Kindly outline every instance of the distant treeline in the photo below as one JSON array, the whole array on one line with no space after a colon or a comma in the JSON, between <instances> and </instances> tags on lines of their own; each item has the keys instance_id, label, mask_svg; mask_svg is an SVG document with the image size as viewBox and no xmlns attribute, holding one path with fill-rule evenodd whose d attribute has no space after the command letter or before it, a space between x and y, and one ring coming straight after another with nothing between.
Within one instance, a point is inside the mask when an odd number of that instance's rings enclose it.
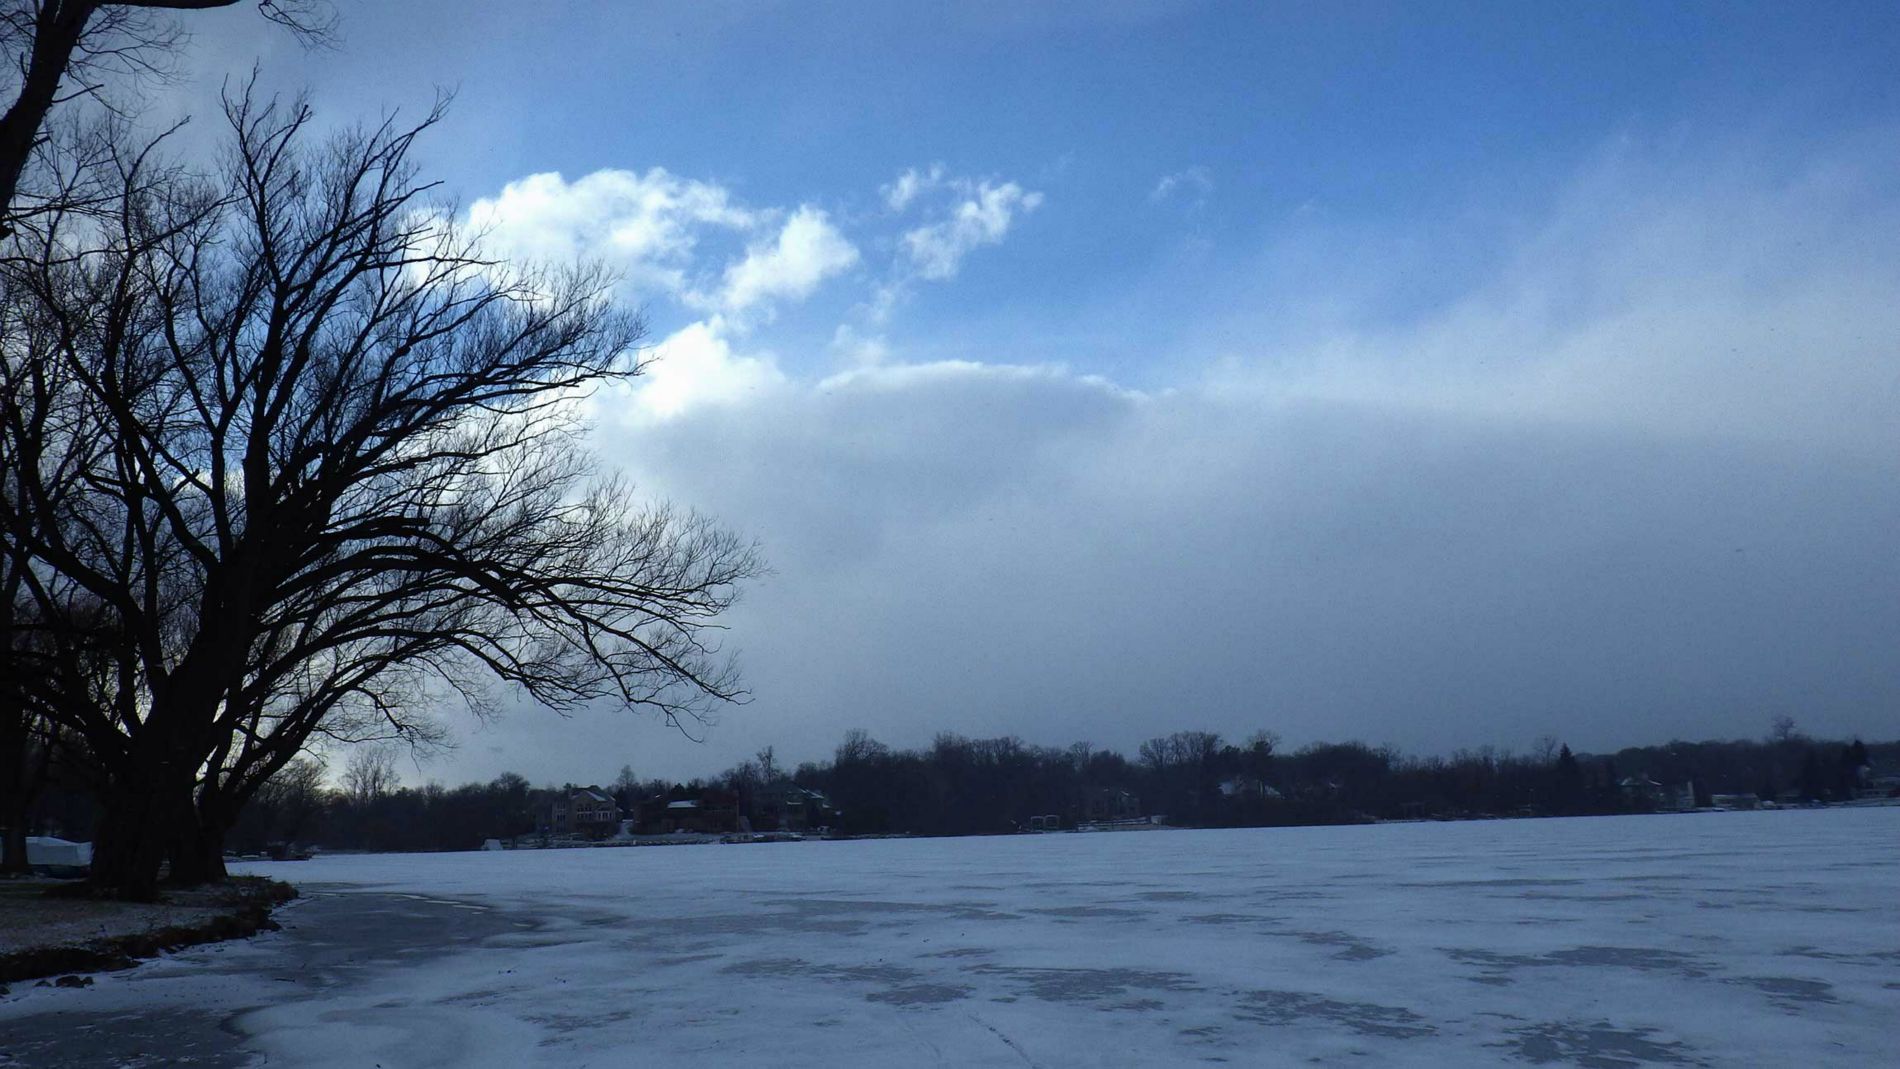
<instances>
[{"instance_id":1,"label":"distant treeline","mask_svg":"<svg viewBox=\"0 0 1900 1069\"><path fill-rule=\"evenodd\" d=\"M857 731L850 734L830 762L800 765L793 779L827 794L840 810L846 831L977 834L1013 831L1034 814L1060 816L1066 825L1091 818L1091 803L1124 792L1135 795L1143 813L1165 815L1169 824L1207 827L1350 823L1382 819L1599 814L1648 811L1660 807L1654 793L1624 785L1627 779L1690 788L1698 805L1721 793L1785 800L1841 801L1866 791L1875 771L1900 766L1900 743L1822 742L1787 733L1770 741L1676 742L1603 756L1578 756L1554 739L1527 755L1484 749L1440 757L1414 757L1356 742L1315 744L1284 754L1267 732L1233 744L1209 732L1185 731L1144 742L1134 758L1082 744L1063 749L1029 746L1014 738L971 739L945 733L926 749L892 751Z\"/></svg>"},{"instance_id":2,"label":"distant treeline","mask_svg":"<svg viewBox=\"0 0 1900 1069\"><path fill-rule=\"evenodd\" d=\"M1033 746L1013 737L978 739L942 733L926 748L894 750L857 731L849 732L830 760L782 769L769 749L717 776L688 781L640 780L628 769L601 790L612 794L626 816L644 799L718 793L744 800L763 785L787 781L823 793L837 810L834 831L845 834L968 835L1012 832L1038 817L1057 817L1060 825L1160 814L1172 825L1214 827L1357 823L1393 819L1606 814L1651 811L1691 796L1698 806L1725 795L1782 802L1834 802L1889 793L1900 780L1900 742L1822 741L1784 730L1763 741L1674 742L1604 755L1577 755L1553 739L1524 754L1486 748L1440 757L1414 757L1356 742L1315 744L1284 753L1266 732L1235 743L1209 732L1181 731L1145 742L1133 757L1081 743L1065 748ZM545 827L550 804L569 788L534 788L519 775L505 774L484 785L396 787L389 763L350 761L341 789L326 787L323 766L301 758L273 779L248 808L230 838L233 851L262 852L282 843L316 844L329 849L452 850L477 848L487 839L529 838ZM44 801L43 823L84 838L89 814L84 792L55 790ZM1669 790L1668 801L1643 786L1652 782Z\"/></svg>"}]
</instances>

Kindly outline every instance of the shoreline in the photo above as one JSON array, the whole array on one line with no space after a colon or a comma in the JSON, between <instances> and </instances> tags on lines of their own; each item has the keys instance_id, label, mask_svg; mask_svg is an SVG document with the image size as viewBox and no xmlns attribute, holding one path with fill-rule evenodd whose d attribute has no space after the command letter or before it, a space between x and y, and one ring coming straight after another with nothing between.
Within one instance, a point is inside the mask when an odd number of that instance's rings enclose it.
<instances>
[{"instance_id":1,"label":"shoreline","mask_svg":"<svg viewBox=\"0 0 1900 1069\"><path fill-rule=\"evenodd\" d=\"M277 930L271 911L299 895L292 885L262 877L236 877L224 885L169 891L159 903L135 903L62 896L53 892L72 885L69 881L25 880L0 883L0 932L22 933L0 940L0 997L8 994L7 985L36 981L46 983L56 976L61 986L87 986L91 981L76 974L123 970L169 951Z\"/></svg>"}]
</instances>

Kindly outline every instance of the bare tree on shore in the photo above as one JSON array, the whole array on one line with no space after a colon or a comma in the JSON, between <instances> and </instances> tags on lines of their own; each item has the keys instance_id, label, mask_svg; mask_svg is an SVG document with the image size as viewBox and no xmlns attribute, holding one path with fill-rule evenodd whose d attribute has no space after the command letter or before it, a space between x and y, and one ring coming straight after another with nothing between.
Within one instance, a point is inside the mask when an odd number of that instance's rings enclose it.
<instances>
[{"instance_id":1,"label":"bare tree on shore","mask_svg":"<svg viewBox=\"0 0 1900 1069\"><path fill-rule=\"evenodd\" d=\"M243 0L0 0L0 64L10 77L0 97L0 239L12 233L23 218L60 217L69 220L113 204L110 157L122 133L128 95L111 91L114 83L167 78L187 37L180 17L191 12L236 6ZM5 829L4 868L23 871L27 816L61 730L46 714L48 706L83 696L85 680L69 678L82 664L96 666L101 643L86 639L70 650L48 644L69 641L40 626L23 591L25 561L8 546L0 546L0 632L6 637L0 659L0 829ZM336 22L328 0L258 0L257 11L309 44L332 38ZM89 104L90 118L72 112L71 104ZM12 486L6 470L0 469L0 483Z\"/></svg>"},{"instance_id":2,"label":"bare tree on shore","mask_svg":"<svg viewBox=\"0 0 1900 1069\"><path fill-rule=\"evenodd\" d=\"M322 140L309 131L310 109L243 98L227 103L232 146L224 173L205 181L154 165L144 152L119 156L122 198L99 222L68 228L58 216L22 225L6 258L0 458L12 478L0 500L0 523L54 635L87 603L107 611L123 688L115 705L60 713L98 745L106 780L93 879L124 894L150 894L165 857L185 880L221 877L223 837L244 801L322 731L379 724L394 736L425 725L440 694L456 694L480 714L493 707L486 686L496 680L555 710L602 702L653 710L676 724L740 693L731 665L715 648L716 619L758 567L753 547L698 515L638 503L627 483L598 471L581 441L580 397L639 373L642 323L607 300L611 278L591 269L541 270L497 264L455 226L407 161L411 146L437 116L405 129L391 122ZM45 419L12 399L42 396Z\"/></svg>"}]
</instances>

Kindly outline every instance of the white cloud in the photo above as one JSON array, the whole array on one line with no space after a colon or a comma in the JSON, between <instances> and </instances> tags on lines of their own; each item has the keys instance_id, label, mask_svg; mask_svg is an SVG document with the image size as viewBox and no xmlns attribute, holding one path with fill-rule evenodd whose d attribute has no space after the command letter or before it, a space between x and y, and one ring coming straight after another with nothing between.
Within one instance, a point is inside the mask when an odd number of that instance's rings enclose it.
<instances>
[{"instance_id":1,"label":"white cloud","mask_svg":"<svg viewBox=\"0 0 1900 1069\"><path fill-rule=\"evenodd\" d=\"M840 324L834 332L831 348L853 366L871 366L883 363L889 358L889 349L886 339L881 335L864 335L848 324Z\"/></svg>"},{"instance_id":2,"label":"white cloud","mask_svg":"<svg viewBox=\"0 0 1900 1069\"><path fill-rule=\"evenodd\" d=\"M1858 451L1891 443L1900 387L1891 359L1900 341L1900 260L1873 253L1870 236L1900 237L1900 210L1838 160L1816 159L1810 172L1764 183L1761 168L1732 158L1672 164L1619 155L1595 162L1565 187L1543 215L1523 222L1488 274L1423 314L1382 323L1348 300L1334 314L1338 319L1269 358L1243 359L1222 375L1271 390L1348 404L1439 413L1452 417L1662 439L1801 444ZM1343 239L1281 271L1340 287L1366 264L1379 264L1372 251ZM1378 251L1387 255L1373 271L1403 275L1430 268L1432 243L1383 235ZM1283 289L1284 304L1326 304ZM1226 333L1248 333L1250 325L1223 324Z\"/></svg>"},{"instance_id":3,"label":"white cloud","mask_svg":"<svg viewBox=\"0 0 1900 1069\"><path fill-rule=\"evenodd\" d=\"M1205 202L1213 187L1213 180L1207 168L1198 165L1161 177L1147 199L1152 203L1159 203L1178 198L1186 201L1193 207Z\"/></svg>"},{"instance_id":4,"label":"white cloud","mask_svg":"<svg viewBox=\"0 0 1900 1069\"><path fill-rule=\"evenodd\" d=\"M902 212L921 194L928 190L940 187L944 181L944 170L941 164L934 164L926 170L908 169L892 183L880 188L888 208L895 212Z\"/></svg>"},{"instance_id":5,"label":"white cloud","mask_svg":"<svg viewBox=\"0 0 1900 1069\"><path fill-rule=\"evenodd\" d=\"M672 294L684 291L689 283L688 274L701 233L710 228L744 233L761 224L761 214L738 205L723 186L675 176L660 167L643 172L613 169L596 171L570 183L556 172L534 174L507 184L496 196L475 201L468 210L469 223L484 236L485 246L498 256L561 264L581 259L604 260L623 272L635 288L658 288Z\"/></svg>"},{"instance_id":6,"label":"white cloud","mask_svg":"<svg viewBox=\"0 0 1900 1069\"><path fill-rule=\"evenodd\" d=\"M717 318L696 322L672 334L655 348L654 358L633 385L634 415L663 418L675 417L695 406L730 404L754 399L786 383L786 378L769 354L747 356L735 352L723 321Z\"/></svg>"},{"instance_id":7,"label":"white cloud","mask_svg":"<svg viewBox=\"0 0 1900 1069\"><path fill-rule=\"evenodd\" d=\"M482 235L485 252L503 259L560 265L580 260L602 261L625 275L633 301L661 294L706 317L673 330L655 349L647 371L625 390L592 400L596 413L620 402L637 418L671 418L700 405L729 404L787 381L769 351L739 352L733 342L770 316L774 303L806 299L822 284L860 262L860 252L821 208L806 204L791 210L742 206L723 186L653 170L601 170L570 182L557 173L535 174L507 184L497 195L476 201L468 211L468 225ZM747 236L753 238L742 253L717 270L722 249Z\"/></svg>"},{"instance_id":8,"label":"white cloud","mask_svg":"<svg viewBox=\"0 0 1900 1069\"><path fill-rule=\"evenodd\" d=\"M793 213L773 241L752 246L744 258L726 269L721 303L728 312L740 312L765 301L777 299L804 299L823 281L855 265L859 259L858 249L833 227L824 211L805 205Z\"/></svg>"},{"instance_id":9,"label":"white cloud","mask_svg":"<svg viewBox=\"0 0 1900 1069\"><path fill-rule=\"evenodd\" d=\"M943 280L955 277L965 256L977 248L1001 243L1017 215L1033 211L1042 203L1042 193L1025 191L1013 181L995 185L985 181L969 191L968 196L958 202L946 220L912 229L903 235L903 246L913 269L923 279Z\"/></svg>"},{"instance_id":10,"label":"white cloud","mask_svg":"<svg viewBox=\"0 0 1900 1069\"><path fill-rule=\"evenodd\" d=\"M876 286L860 311L870 323L880 327L888 324L898 309L909 296L909 287L901 280L889 280Z\"/></svg>"}]
</instances>

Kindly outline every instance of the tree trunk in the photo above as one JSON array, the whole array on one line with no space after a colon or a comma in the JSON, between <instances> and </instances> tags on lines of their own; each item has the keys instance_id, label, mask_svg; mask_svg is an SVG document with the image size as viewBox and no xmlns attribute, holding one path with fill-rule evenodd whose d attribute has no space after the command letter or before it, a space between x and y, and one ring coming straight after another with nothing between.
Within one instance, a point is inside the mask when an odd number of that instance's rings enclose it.
<instances>
[{"instance_id":1,"label":"tree trunk","mask_svg":"<svg viewBox=\"0 0 1900 1069\"><path fill-rule=\"evenodd\" d=\"M90 881L95 888L114 896L136 901L155 901L159 878L172 831L166 811L175 807L161 804L161 792L132 786L117 786L101 798L102 810L95 834Z\"/></svg>"},{"instance_id":2,"label":"tree trunk","mask_svg":"<svg viewBox=\"0 0 1900 1069\"><path fill-rule=\"evenodd\" d=\"M26 841L28 833L25 809L16 809L5 814L6 825L3 830L4 843L0 843L0 850L4 850L4 858L0 860L0 875L23 875L30 872Z\"/></svg>"},{"instance_id":3,"label":"tree trunk","mask_svg":"<svg viewBox=\"0 0 1900 1069\"><path fill-rule=\"evenodd\" d=\"M223 882L227 877L223 859L225 836L224 830L220 828L191 827L182 830L173 840L169 853L170 865L168 879L171 884L178 886L194 886Z\"/></svg>"},{"instance_id":4,"label":"tree trunk","mask_svg":"<svg viewBox=\"0 0 1900 1069\"><path fill-rule=\"evenodd\" d=\"M8 646L0 654L8 659L0 665L0 827L4 833L4 841L0 841L0 875L20 875L31 871L25 851L28 818L32 800L32 779L28 766L28 743L32 718L23 695L25 681L17 677L20 671L16 603L23 581L23 567L9 556L4 568L4 582L0 582L0 630Z\"/></svg>"},{"instance_id":5,"label":"tree trunk","mask_svg":"<svg viewBox=\"0 0 1900 1069\"><path fill-rule=\"evenodd\" d=\"M24 728L24 710L15 708L0 711L0 828L4 829L3 855L0 859L0 875L26 874L30 869L25 849L32 795L27 766L26 735Z\"/></svg>"},{"instance_id":6,"label":"tree trunk","mask_svg":"<svg viewBox=\"0 0 1900 1069\"><path fill-rule=\"evenodd\" d=\"M191 792L194 776L177 773L169 764L119 776L100 798L101 814L96 830L90 881L98 891L135 901L156 900L161 871L178 836L196 828Z\"/></svg>"},{"instance_id":7,"label":"tree trunk","mask_svg":"<svg viewBox=\"0 0 1900 1069\"><path fill-rule=\"evenodd\" d=\"M223 858L225 844L231 821L224 818L221 808L215 804L198 806L193 813L194 818L180 824L172 840L169 853L170 864L169 881L177 886L194 886L223 882L228 877Z\"/></svg>"}]
</instances>

